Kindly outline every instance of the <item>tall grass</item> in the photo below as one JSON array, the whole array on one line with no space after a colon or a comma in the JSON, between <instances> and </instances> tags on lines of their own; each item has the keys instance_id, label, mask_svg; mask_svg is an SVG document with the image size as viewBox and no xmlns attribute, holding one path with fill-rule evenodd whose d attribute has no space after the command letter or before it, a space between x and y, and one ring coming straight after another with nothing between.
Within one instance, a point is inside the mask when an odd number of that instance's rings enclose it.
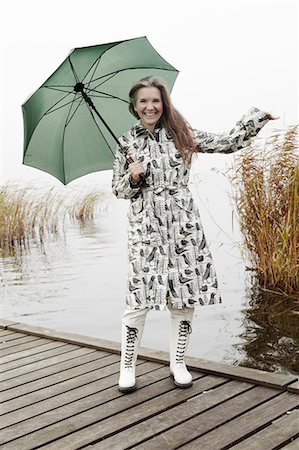
<instances>
[{"instance_id":1,"label":"tall grass","mask_svg":"<svg viewBox=\"0 0 299 450\"><path fill-rule=\"evenodd\" d=\"M79 222L82 225L86 221L93 220L96 212L97 206L107 197L105 193L96 189L92 190L92 191L77 195L75 197L72 201L72 203L69 208L69 214L72 219Z\"/></svg>"},{"instance_id":2,"label":"tall grass","mask_svg":"<svg viewBox=\"0 0 299 450\"><path fill-rule=\"evenodd\" d=\"M29 186L22 187L12 184L8 184L0 187L0 252L1 256L12 255L19 251L29 249L30 243L34 241L43 247L46 238L50 235L57 237L63 233L63 225L66 214L63 202L60 195L52 189L42 194Z\"/></svg>"},{"instance_id":3,"label":"tall grass","mask_svg":"<svg viewBox=\"0 0 299 450\"><path fill-rule=\"evenodd\" d=\"M25 250L29 250L31 245L34 243L44 250L46 241L50 238L65 238L65 227L68 219L79 222L82 227L85 221L93 219L98 202L104 198L103 192L94 189L90 192L83 192L76 193L72 190L57 190L59 189L42 190L30 185L26 186L21 186L17 184L6 184L0 188L0 256L9 256L19 254Z\"/></svg>"},{"instance_id":4,"label":"tall grass","mask_svg":"<svg viewBox=\"0 0 299 450\"><path fill-rule=\"evenodd\" d=\"M260 287L289 295L293 294L299 297L299 172L298 149L298 127L290 127L286 132L274 134L266 144L264 151L251 149L243 154L236 162L232 179L236 189L234 195L242 233L243 233L247 252Z\"/></svg>"}]
</instances>

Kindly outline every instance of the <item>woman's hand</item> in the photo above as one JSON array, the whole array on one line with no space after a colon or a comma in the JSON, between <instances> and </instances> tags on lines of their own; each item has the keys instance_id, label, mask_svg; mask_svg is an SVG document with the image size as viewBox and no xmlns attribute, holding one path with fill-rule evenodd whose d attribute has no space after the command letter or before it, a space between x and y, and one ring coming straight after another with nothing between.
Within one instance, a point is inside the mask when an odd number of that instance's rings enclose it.
<instances>
[{"instance_id":1,"label":"woman's hand","mask_svg":"<svg viewBox=\"0 0 299 450\"><path fill-rule=\"evenodd\" d=\"M129 165L130 172L130 176L132 183L137 183L139 182L141 178L139 177L142 175L144 175L144 169L140 161L136 160L138 161L135 161Z\"/></svg>"},{"instance_id":2,"label":"woman's hand","mask_svg":"<svg viewBox=\"0 0 299 450\"><path fill-rule=\"evenodd\" d=\"M275 116L271 113L267 113L269 120L276 120L280 118L280 116Z\"/></svg>"}]
</instances>

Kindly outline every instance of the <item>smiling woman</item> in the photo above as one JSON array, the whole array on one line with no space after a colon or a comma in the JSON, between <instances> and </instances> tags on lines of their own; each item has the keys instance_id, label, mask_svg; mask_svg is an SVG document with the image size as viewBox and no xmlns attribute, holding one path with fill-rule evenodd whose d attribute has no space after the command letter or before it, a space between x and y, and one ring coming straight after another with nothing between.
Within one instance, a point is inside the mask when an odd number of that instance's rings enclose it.
<instances>
[{"instance_id":1,"label":"smiling woman","mask_svg":"<svg viewBox=\"0 0 299 450\"><path fill-rule=\"evenodd\" d=\"M273 116L254 107L248 110L230 131L219 135L192 129L183 117L173 106L165 84L159 77L146 77L135 84L129 93L130 101L129 110L141 120L120 138L121 145L126 148L126 156L117 148L115 158L112 185L116 197L130 199L128 239L128 253L129 267L125 311L122 318L122 352L119 385L120 392L130 392L136 389L135 376L135 365L138 348L142 336L146 315L150 309L161 310L169 309L171 313L170 361L170 372L177 387L186 388L192 386L192 376L188 371L184 362L184 356L187 348L195 306L213 305L221 302L213 260L201 222L199 213L188 187L193 152L218 153L231 153L250 145L252 139ZM135 162L129 164L128 157Z\"/></svg>"}]
</instances>

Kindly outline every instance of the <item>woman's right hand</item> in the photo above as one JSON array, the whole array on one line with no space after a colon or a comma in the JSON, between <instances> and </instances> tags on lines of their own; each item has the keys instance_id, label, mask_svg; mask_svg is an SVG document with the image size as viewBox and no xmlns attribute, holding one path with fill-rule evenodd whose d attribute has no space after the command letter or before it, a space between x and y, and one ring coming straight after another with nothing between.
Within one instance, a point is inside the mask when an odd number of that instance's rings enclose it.
<instances>
[{"instance_id":1,"label":"woman's right hand","mask_svg":"<svg viewBox=\"0 0 299 450\"><path fill-rule=\"evenodd\" d=\"M137 183L141 180L141 176L144 175L144 169L140 161L138 160L136 161L135 161L129 165L130 172L130 176L131 180L133 183Z\"/></svg>"}]
</instances>

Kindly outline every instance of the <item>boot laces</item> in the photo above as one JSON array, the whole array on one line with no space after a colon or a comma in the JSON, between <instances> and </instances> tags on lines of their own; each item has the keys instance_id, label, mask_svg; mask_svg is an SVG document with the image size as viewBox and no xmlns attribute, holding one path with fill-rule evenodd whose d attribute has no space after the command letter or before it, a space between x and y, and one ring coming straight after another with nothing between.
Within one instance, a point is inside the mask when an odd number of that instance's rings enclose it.
<instances>
[{"instance_id":1,"label":"boot laces","mask_svg":"<svg viewBox=\"0 0 299 450\"><path fill-rule=\"evenodd\" d=\"M188 335L192 333L192 331L191 322L187 320L181 320L179 324L179 329L178 342L176 354L176 363L179 364L183 364L184 361L183 361L187 343Z\"/></svg>"},{"instance_id":2,"label":"boot laces","mask_svg":"<svg viewBox=\"0 0 299 450\"><path fill-rule=\"evenodd\" d=\"M135 342L138 337L138 329L133 327L130 327L126 325L127 330L126 343L127 341L125 356L124 364L126 368L132 367L133 366L133 362L134 352Z\"/></svg>"}]
</instances>

